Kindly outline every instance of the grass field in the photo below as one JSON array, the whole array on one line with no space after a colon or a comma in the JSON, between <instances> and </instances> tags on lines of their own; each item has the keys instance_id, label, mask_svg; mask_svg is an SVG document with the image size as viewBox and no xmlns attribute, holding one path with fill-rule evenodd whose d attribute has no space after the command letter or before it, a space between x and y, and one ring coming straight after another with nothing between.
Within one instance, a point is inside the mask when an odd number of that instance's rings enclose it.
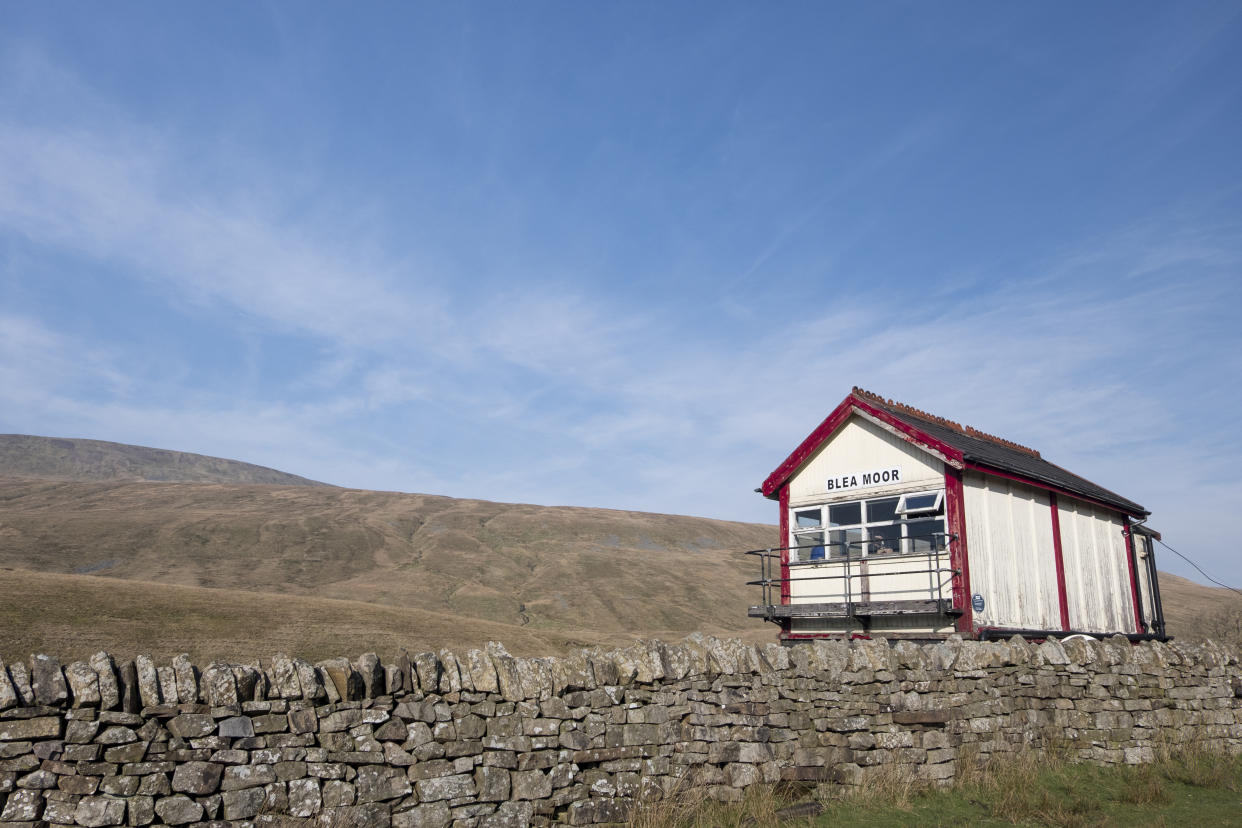
<instances>
[{"instance_id":1,"label":"grass field","mask_svg":"<svg viewBox=\"0 0 1242 828\"><path fill-rule=\"evenodd\" d=\"M71 660L105 648L121 658L144 652L163 659L184 651L197 658L251 659L281 651L304 657L474 647L499 639L516 652L550 655L586 644L623 644L638 638L679 639L692 632L757 641L775 641L775 627L747 617L747 607L761 596L745 583L757 577L756 559L740 553L775 543L776 527L674 515L505 503L329 487L210 483L88 482L0 479L0 659L13 660L41 651ZM1242 598L1166 574L1162 581L1170 634L1187 641L1209 636L1242 646Z\"/></svg>"},{"instance_id":2,"label":"grass field","mask_svg":"<svg viewBox=\"0 0 1242 828\"><path fill-rule=\"evenodd\" d=\"M864 825L874 828L935 828L953 826L1051 826L1055 828L1122 828L1132 826L1242 826L1242 757L1225 757L1207 751L1181 750L1152 764L1140 766L1100 766L1071 763L1030 754L971 774L947 790L926 790L906 780L894 779L848 796L823 795L817 801L791 790L753 789L742 804L728 805L663 802L641 808L630 819L630 828L774 828L778 825L823 828ZM816 817L782 818L781 811L795 803L816 802L824 811Z\"/></svg>"},{"instance_id":3,"label":"grass field","mask_svg":"<svg viewBox=\"0 0 1242 828\"><path fill-rule=\"evenodd\" d=\"M680 640L686 631L649 629L630 634L604 631L586 626L575 633L546 630L433 611L342 600L202 588L84 576L52 574L0 569L0 659L10 661L37 653L51 653L67 663L105 649L119 659L146 653L164 662L185 651L200 665L216 659L238 662L265 661L278 651L313 660L342 655L352 658L373 650L386 661L404 648L411 653L446 648L461 652L492 640L501 641L516 655L546 656L592 645L623 646L642 636ZM751 640L770 640L769 632L750 632Z\"/></svg>"}]
</instances>

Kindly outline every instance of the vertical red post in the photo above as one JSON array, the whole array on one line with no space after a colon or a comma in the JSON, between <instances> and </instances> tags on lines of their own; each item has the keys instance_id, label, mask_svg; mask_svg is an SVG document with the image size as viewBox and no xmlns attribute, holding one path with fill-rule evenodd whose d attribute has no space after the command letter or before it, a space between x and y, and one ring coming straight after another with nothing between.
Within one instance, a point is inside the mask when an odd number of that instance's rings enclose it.
<instances>
[{"instance_id":1,"label":"vertical red post","mask_svg":"<svg viewBox=\"0 0 1242 828\"><path fill-rule=\"evenodd\" d=\"M1057 581L1060 616L1062 630L1067 631L1071 630L1067 593L1066 579L1060 528L1058 501L1056 493L1049 492L1055 565Z\"/></svg>"},{"instance_id":2,"label":"vertical red post","mask_svg":"<svg viewBox=\"0 0 1242 828\"><path fill-rule=\"evenodd\" d=\"M780 512L780 538L779 542L780 552L780 575L781 579L780 592L782 605L790 604L789 563L789 485L781 487L779 498Z\"/></svg>"},{"instance_id":3,"label":"vertical red post","mask_svg":"<svg viewBox=\"0 0 1242 828\"><path fill-rule=\"evenodd\" d=\"M1129 578L1135 627L1134 628L1135 633L1143 633L1143 625L1136 578L1136 563L1131 529L1128 516L1122 516L1123 533L1126 541L1127 567L1126 567Z\"/></svg>"},{"instance_id":4,"label":"vertical red post","mask_svg":"<svg viewBox=\"0 0 1242 828\"><path fill-rule=\"evenodd\" d=\"M946 466L945 475L945 503L947 531L951 539L949 543L951 567L961 573L953 579L953 606L961 611L957 624L958 631L964 635L974 636L969 567L962 474L959 470Z\"/></svg>"},{"instance_id":5,"label":"vertical red post","mask_svg":"<svg viewBox=\"0 0 1242 828\"><path fill-rule=\"evenodd\" d=\"M781 605L786 605L790 603L789 575L790 574L789 561L789 486L787 482L779 491L779 503L780 513L779 522L780 530L779 547L780 565L779 570L781 579L780 586ZM780 638L784 640L790 637L792 621L788 618L780 620L781 629Z\"/></svg>"}]
</instances>

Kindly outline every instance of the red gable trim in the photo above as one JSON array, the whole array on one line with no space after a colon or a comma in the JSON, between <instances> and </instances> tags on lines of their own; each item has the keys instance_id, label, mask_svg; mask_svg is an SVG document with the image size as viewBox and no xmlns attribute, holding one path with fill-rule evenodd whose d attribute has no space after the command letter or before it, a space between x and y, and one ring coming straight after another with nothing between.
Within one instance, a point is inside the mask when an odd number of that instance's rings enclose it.
<instances>
[{"instance_id":1,"label":"red gable trim","mask_svg":"<svg viewBox=\"0 0 1242 828\"><path fill-rule=\"evenodd\" d=\"M762 494L771 499L788 481L802 464L836 433L852 413L856 411L886 427L892 433L910 443L942 457L954 468L963 468L963 452L947 445L885 411L870 404L851 393L842 402L769 476L762 485Z\"/></svg>"}]
</instances>

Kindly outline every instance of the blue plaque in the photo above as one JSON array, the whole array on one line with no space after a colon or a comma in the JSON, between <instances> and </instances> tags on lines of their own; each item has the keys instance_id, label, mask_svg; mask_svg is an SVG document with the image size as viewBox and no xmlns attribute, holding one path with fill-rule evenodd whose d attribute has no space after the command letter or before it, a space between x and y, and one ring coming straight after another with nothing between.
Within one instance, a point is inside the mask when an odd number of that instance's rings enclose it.
<instances>
[{"instance_id":1,"label":"blue plaque","mask_svg":"<svg viewBox=\"0 0 1242 828\"><path fill-rule=\"evenodd\" d=\"M972 607L974 612L978 613L984 611L985 603L983 596L979 593L973 593L971 601Z\"/></svg>"}]
</instances>

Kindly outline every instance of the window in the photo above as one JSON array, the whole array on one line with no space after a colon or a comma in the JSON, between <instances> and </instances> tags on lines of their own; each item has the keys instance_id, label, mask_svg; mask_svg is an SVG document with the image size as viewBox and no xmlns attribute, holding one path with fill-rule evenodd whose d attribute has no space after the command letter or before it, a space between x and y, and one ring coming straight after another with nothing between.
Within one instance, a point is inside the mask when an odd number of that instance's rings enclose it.
<instances>
[{"instance_id":1,"label":"window","mask_svg":"<svg viewBox=\"0 0 1242 828\"><path fill-rule=\"evenodd\" d=\"M793 563L906 554L930 554L945 549L944 492L941 490L799 508L793 509L789 561Z\"/></svg>"},{"instance_id":2,"label":"window","mask_svg":"<svg viewBox=\"0 0 1242 828\"><path fill-rule=\"evenodd\" d=\"M929 492L903 495L896 510L898 514L904 515L921 514L935 514L941 511L943 503L943 491Z\"/></svg>"}]
</instances>

